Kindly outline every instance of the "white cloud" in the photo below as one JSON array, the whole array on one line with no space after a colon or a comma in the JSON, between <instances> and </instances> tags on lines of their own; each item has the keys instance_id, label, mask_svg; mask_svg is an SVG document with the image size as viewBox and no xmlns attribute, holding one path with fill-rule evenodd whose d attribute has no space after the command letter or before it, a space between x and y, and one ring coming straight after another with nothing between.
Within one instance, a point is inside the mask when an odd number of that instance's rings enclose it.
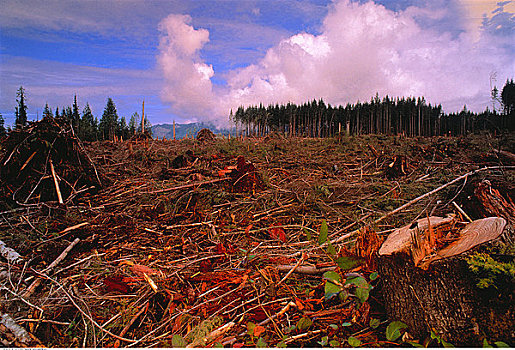
<instances>
[{"instance_id":1,"label":"white cloud","mask_svg":"<svg viewBox=\"0 0 515 350\"><path fill-rule=\"evenodd\" d=\"M423 26L419 24L446 18L445 9L409 8L404 11L394 11L372 2L361 3L342 0L333 3L324 21L319 35L300 33L284 39L268 50L265 56L254 64L227 73L227 89L214 90L207 77L213 77L212 68L200 58L200 51L208 39L207 30L192 28L189 17L171 15L168 20L175 24L161 24L167 28L162 39L159 59L168 83L164 93L166 101L171 102L175 112L194 115L200 118L225 120L229 110L241 105L295 102L302 103L308 100L321 98L332 104L346 104L369 99L377 93L381 96L425 96L429 102L442 104L447 113L459 110L465 104L472 110L480 111L487 107L489 99L489 79L491 72L496 71L500 79L505 79L515 71L515 65L512 54L503 47L502 40L483 32L479 41L465 31L457 35L432 26ZM178 55L176 45L190 47L188 54ZM176 31L188 36L175 41Z\"/></svg>"}]
</instances>

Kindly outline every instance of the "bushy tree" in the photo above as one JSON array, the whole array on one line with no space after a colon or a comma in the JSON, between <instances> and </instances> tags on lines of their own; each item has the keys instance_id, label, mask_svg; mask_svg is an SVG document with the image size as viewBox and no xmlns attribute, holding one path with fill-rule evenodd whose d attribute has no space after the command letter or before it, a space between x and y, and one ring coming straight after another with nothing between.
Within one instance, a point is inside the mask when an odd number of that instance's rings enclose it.
<instances>
[{"instance_id":1,"label":"bushy tree","mask_svg":"<svg viewBox=\"0 0 515 350\"><path fill-rule=\"evenodd\" d=\"M17 92L17 105L15 109L15 127L17 128L21 128L26 125L27 121L27 108L25 98L25 90L21 85Z\"/></svg>"}]
</instances>

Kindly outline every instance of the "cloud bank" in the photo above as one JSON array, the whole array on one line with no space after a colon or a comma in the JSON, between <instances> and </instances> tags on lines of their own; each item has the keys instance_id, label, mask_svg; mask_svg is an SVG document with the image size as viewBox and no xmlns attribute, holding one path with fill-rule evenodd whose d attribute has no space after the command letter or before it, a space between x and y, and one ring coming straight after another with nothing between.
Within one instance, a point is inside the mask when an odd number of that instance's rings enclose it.
<instances>
[{"instance_id":1,"label":"cloud bank","mask_svg":"<svg viewBox=\"0 0 515 350\"><path fill-rule=\"evenodd\" d=\"M323 22L320 34L298 33L282 40L279 44L269 49L263 59L246 67L225 73L227 86L216 86L211 82L215 73L211 65L202 59L201 50L209 40L209 31L192 27L190 17L172 14L160 23L161 36L158 59L166 84L162 94L163 100L170 103L174 113L223 124L230 110L242 105L294 102L298 103L321 98L332 104L346 104L369 99L377 93L381 96L423 96L432 103L441 103L447 112L459 110L465 103L469 109L480 111L488 106L490 77L495 71L502 84L515 72L514 51L506 42L513 38L513 15L505 13L502 23L490 23L491 30L486 30L487 21L479 39L465 30L458 35L437 28L419 24L439 20L447 15L444 8L437 9L410 7L401 11L394 11L373 2L360 3L347 0L333 2Z\"/></svg>"}]
</instances>

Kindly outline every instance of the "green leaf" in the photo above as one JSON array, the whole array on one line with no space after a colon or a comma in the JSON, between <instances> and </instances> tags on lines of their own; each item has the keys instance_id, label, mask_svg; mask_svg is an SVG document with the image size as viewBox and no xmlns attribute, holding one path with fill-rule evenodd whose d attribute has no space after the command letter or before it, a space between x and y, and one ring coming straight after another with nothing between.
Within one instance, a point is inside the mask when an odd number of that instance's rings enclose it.
<instances>
[{"instance_id":1,"label":"green leaf","mask_svg":"<svg viewBox=\"0 0 515 350\"><path fill-rule=\"evenodd\" d=\"M184 338L180 335L176 335L178 334L172 336L172 346L175 348L185 348L187 344L187 343Z\"/></svg>"},{"instance_id":2,"label":"green leaf","mask_svg":"<svg viewBox=\"0 0 515 350\"><path fill-rule=\"evenodd\" d=\"M336 256L336 251L333 245L329 242L328 244L327 251L328 255L330 255L332 257Z\"/></svg>"},{"instance_id":3,"label":"green leaf","mask_svg":"<svg viewBox=\"0 0 515 350\"><path fill-rule=\"evenodd\" d=\"M482 347L485 348L491 348L494 346L491 346L488 342L486 338L484 339L483 340Z\"/></svg>"},{"instance_id":4,"label":"green leaf","mask_svg":"<svg viewBox=\"0 0 515 350\"><path fill-rule=\"evenodd\" d=\"M303 317L298 321L297 326L297 328L300 330L304 330L309 328L313 323L308 317Z\"/></svg>"},{"instance_id":5,"label":"green leaf","mask_svg":"<svg viewBox=\"0 0 515 350\"><path fill-rule=\"evenodd\" d=\"M216 342L213 347L216 348L222 348L224 347L223 344L219 343L221 342Z\"/></svg>"},{"instance_id":6,"label":"green leaf","mask_svg":"<svg viewBox=\"0 0 515 350\"><path fill-rule=\"evenodd\" d=\"M369 277L370 281L372 281L378 278L378 272L373 272Z\"/></svg>"},{"instance_id":7,"label":"green leaf","mask_svg":"<svg viewBox=\"0 0 515 350\"><path fill-rule=\"evenodd\" d=\"M341 269L344 270L348 270L353 268L357 266L361 263L361 259L345 256L343 256L336 259L336 262Z\"/></svg>"},{"instance_id":8,"label":"green leaf","mask_svg":"<svg viewBox=\"0 0 515 350\"><path fill-rule=\"evenodd\" d=\"M379 327L381 322L380 321L380 320L375 318L371 318L369 324L369 326L373 329L375 329Z\"/></svg>"},{"instance_id":9,"label":"green leaf","mask_svg":"<svg viewBox=\"0 0 515 350\"><path fill-rule=\"evenodd\" d=\"M327 345L328 341L328 336L325 336L321 338L321 341L317 341L317 343L321 345L322 346L323 346Z\"/></svg>"},{"instance_id":10,"label":"green leaf","mask_svg":"<svg viewBox=\"0 0 515 350\"><path fill-rule=\"evenodd\" d=\"M494 344L499 348L510 348L510 344L509 346L507 343L500 341L494 342Z\"/></svg>"},{"instance_id":11,"label":"green leaf","mask_svg":"<svg viewBox=\"0 0 515 350\"><path fill-rule=\"evenodd\" d=\"M257 341L256 343L256 347L259 348L264 348L268 347L267 343L266 342L263 338L264 337L260 337Z\"/></svg>"},{"instance_id":12,"label":"green leaf","mask_svg":"<svg viewBox=\"0 0 515 350\"><path fill-rule=\"evenodd\" d=\"M341 282L341 277L337 272L333 271L328 271L323 274L323 278L329 281L339 283Z\"/></svg>"},{"instance_id":13,"label":"green leaf","mask_svg":"<svg viewBox=\"0 0 515 350\"><path fill-rule=\"evenodd\" d=\"M252 322L248 322L247 325L247 334L251 335L252 336L253 336L255 327L256 327L256 324Z\"/></svg>"},{"instance_id":14,"label":"green leaf","mask_svg":"<svg viewBox=\"0 0 515 350\"><path fill-rule=\"evenodd\" d=\"M406 329L408 326L404 323L400 321L393 321L387 326L386 331L386 336L387 340L392 341L394 341L398 339L401 335L400 330L402 329Z\"/></svg>"},{"instance_id":15,"label":"green leaf","mask_svg":"<svg viewBox=\"0 0 515 350\"><path fill-rule=\"evenodd\" d=\"M407 343L414 347L419 348L424 348L424 346L423 345L416 342L410 341L407 342Z\"/></svg>"},{"instance_id":16,"label":"green leaf","mask_svg":"<svg viewBox=\"0 0 515 350\"><path fill-rule=\"evenodd\" d=\"M335 324L330 324L329 327L330 327L334 330L337 330L338 328L339 327Z\"/></svg>"},{"instance_id":17,"label":"green leaf","mask_svg":"<svg viewBox=\"0 0 515 350\"><path fill-rule=\"evenodd\" d=\"M345 285L353 285L357 287L365 288L369 289L370 286L369 285L365 278L359 276L357 277L351 277L346 279Z\"/></svg>"},{"instance_id":18,"label":"green leaf","mask_svg":"<svg viewBox=\"0 0 515 350\"><path fill-rule=\"evenodd\" d=\"M344 302L348 299L350 295L348 291L346 289L342 289L342 290L339 294L339 299L343 302Z\"/></svg>"},{"instance_id":19,"label":"green leaf","mask_svg":"<svg viewBox=\"0 0 515 350\"><path fill-rule=\"evenodd\" d=\"M282 342L277 343L276 347L279 348L286 348L287 346L287 345L284 341L280 341Z\"/></svg>"},{"instance_id":20,"label":"green leaf","mask_svg":"<svg viewBox=\"0 0 515 350\"><path fill-rule=\"evenodd\" d=\"M357 296L361 303L362 304L368 299L369 295L369 288L358 287L355 291L355 295Z\"/></svg>"},{"instance_id":21,"label":"green leaf","mask_svg":"<svg viewBox=\"0 0 515 350\"><path fill-rule=\"evenodd\" d=\"M351 347L359 347L362 343L359 339L352 336L350 337L349 337L347 341Z\"/></svg>"},{"instance_id":22,"label":"green leaf","mask_svg":"<svg viewBox=\"0 0 515 350\"><path fill-rule=\"evenodd\" d=\"M441 342L444 348L454 348L454 345L445 341L442 338Z\"/></svg>"},{"instance_id":23,"label":"green leaf","mask_svg":"<svg viewBox=\"0 0 515 350\"><path fill-rule=\"evenodd\" d=\"M340 347L340 342L339 342L336 340L331 340L329 343L330 346L333 347Z\"/></svg>"},{"instance_id":24,"label":"green leaf","mask_svg":"<svg viewBox=\"0 0 515 350\"><path fill-rule=\"evenodd\" d=\"M318 244L321 245L327 241L328 232L328 228L325 218L322 222L321 226L318 240Z\"/></svg>"},{"instance_id":25,"label":"green leaf","mask_svg":"<svg viewBox=\"0 0 515 350\"><path fill-rule=\"evenodd\" d=\"M311 241L312 237L311 231L308 230L304 228L303 230L305 234L308 241Z\"/></svg>"},{"instance_id":26,"label":"green leaf","mask_svg":"<svg viewBox=\"0 0 515 350\"><path fill-rule=\"evenodd\" d=\"M347 327L352 326L352 323L348 322L343 322L342 325L342 327Z\"/></svg>"},{"instance_id":27,"label":"green leaf","mask_svg":"<svg viewBox=\"0 0 515 350\"><path fill-rule=\"evenodd\" d=\"M332 282L326 281L325 286L325 299L327 300L334 296L342 291L342 287L334 284Z\"/></svg>"}]
</instances>

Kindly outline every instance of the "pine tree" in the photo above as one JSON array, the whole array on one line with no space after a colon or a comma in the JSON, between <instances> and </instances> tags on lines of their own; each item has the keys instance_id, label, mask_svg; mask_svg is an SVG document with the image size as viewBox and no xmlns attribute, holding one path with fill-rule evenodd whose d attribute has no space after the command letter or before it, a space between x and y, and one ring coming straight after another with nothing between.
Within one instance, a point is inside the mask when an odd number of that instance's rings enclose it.
<instances>
[{"instance_id":1,"label":"pine tree","mask_svg":"<svg viewBox=\"0 0 515 350\"><path fill-rule=\"evenodd\" d=\"M26 125L27 121L27 108L25 100L25 90L21 85L17 92L17 99L16 101L18 105L15 110L15 127L17 128L21 128Z\"/></svg>"},{"instance_id":2,"label":"pine tree","mask_svg":"<svg viewBox=\"0 0 515 350\"><path fill-rule=\"evenodd\" d=\"M128 128L129 126L129 131L130 135L135 135L139 121L139 114L136 112L132 114L130 118Z\"/></svg>"},{"instance_id":3,"label":"pine tree","mask_svg":"<svg viewBox=\"0 0 515 350\"><path fill-rule=\"evenodd\" d=\"M6 137L7 132L4 125L5 122L3 117L1 113L0 115L0 139L2 139L5 135Z\"/></svg>"},{"instance_id":4,"label":"pine tree","mask_svg":"<svg viewBox=\"0 0 515 350\"><path fill-rule=\"evenodd\" d=\"M118 117L115 105L112 99L109 97L101 119L99 125L100 132L102 136L102 139L107 140L114 140L114 136L115 134L118 121Z\"/></svg>"},{"instance_id":5,"label":"pine tree","mask_svg":"<svg viewBox=\"0 0 515 350\"><path fill-rule=\"evenodd\" d=\"M44 117L48 118L52 118L53 116L53 114L51 108L49 108L48 103L46 103L43 113L43 117L46 118Z\"/></svg>"},{"instance_id":6,"label":"pine tree","mask_svg":"<svg viewBox=\"0 0 515 350\"><path fill-rule=\"evenodd\" d=\"M72 108L71 121L72 119L72 125L76 133L78 133L79 125L81 117L80 119L80 117L79 110L77 102L77 97L78 96L74 95L74 100Z\"/></svg>"},{"instance_id":7,"label":"pine tree","mask_svg":"<svg viewBox=\"0 0 515 350\"><path fill-rule=\"evenodd\" d=\"M97 127L95 119L88 103L84 108L82 113L82 117L79 124L79 130L78 134L80 139L86 141L92 141L96 140L97 131Z\"/></svg>"}]
</instances>

